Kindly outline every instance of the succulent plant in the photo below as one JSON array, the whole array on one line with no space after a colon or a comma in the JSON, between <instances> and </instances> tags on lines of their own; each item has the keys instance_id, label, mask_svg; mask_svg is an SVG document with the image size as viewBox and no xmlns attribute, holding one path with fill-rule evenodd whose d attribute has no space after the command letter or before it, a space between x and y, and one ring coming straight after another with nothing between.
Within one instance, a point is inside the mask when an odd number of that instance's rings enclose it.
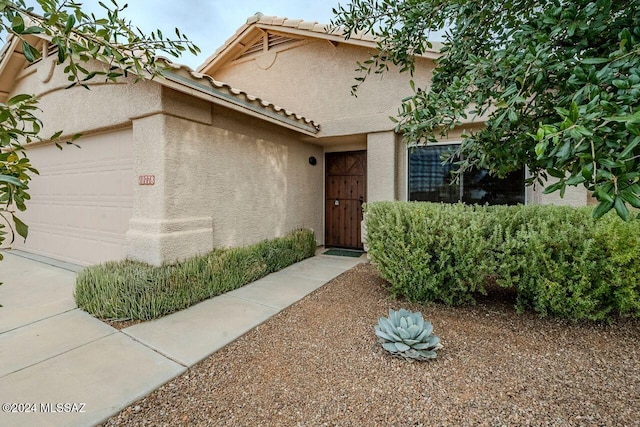
<instances>
[{"instance_id":1,"label":"succulent plant","mask_svg":"<svg viewBox=\"0 0 640 427\"><path fill-rule=\"evenodd\" d=\"M378 341L382 344L383 348L394 355L408 359L425 360L437 358L436 350L442 348L439 337L432 335L433 327L431 323L424 320L421 312L411 312L405 309L401 309L397 311L389 309L389 318L380 317L378 323L374 328Z\"/></svg>"}]
</instances>

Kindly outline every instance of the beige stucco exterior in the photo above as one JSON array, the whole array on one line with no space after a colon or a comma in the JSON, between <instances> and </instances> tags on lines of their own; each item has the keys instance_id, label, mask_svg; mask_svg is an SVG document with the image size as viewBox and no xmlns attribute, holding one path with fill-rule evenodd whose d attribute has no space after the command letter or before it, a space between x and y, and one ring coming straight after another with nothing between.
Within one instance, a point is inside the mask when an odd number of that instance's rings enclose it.
<instances>
[{"instance_id":1,"label":"beige stucco exterior","mask_svg":"<svg viewBox=\"0 0 640 427\"><path fill-rule=\"evenodd\" d=\"M381 75L371 74L358 89L356 97L351 94L351 88L356 82L355 64L368 59L374 50L374 45L354 44L312 37L296 41L297 34L291 34L292 41L267 50L240 57L223 64L203 69L215 78L251 92L260 93L265 97L313 119L321 124L320 132L313 138L305 137L324 147L324 152L367 150L367 201L399 200L405 198L403 163L402 139L394 130L395 125L388 117L397 115L402 98L411 94L410 80L414 80L417 86L428 89L431 80L434 61L428 58L417 58L416 75L402 74L395 68ZM244 40L253 40L251 35L240 33Z\"/></svg>"},{"instance_id":2,"label":"beige stucco exterior","mask_svg":"<svg viewBox=\"0 0 640 427\"><path fill-rule=\"evenodd\" d=\"M239 246L282 235L296 228L309 228L322 233L322 168L308 164L309 156L322 157L322 148L302 141L294 132L254 119L241 116L204 102L198 103L188 96L165 88L162 97L168 111L134 121L134 138L137 155L136 168L143 174L156 174L156 186L137 186L135 192L137 201L127 236L131 257L154 263L180 259L218 247ZM164 153L160 158L142 155L154 150Z\"/></svg>"},{"instance_id":3,"label":"beige stucco exterior","mask_svg":"<svg viewBox=\"0 0 640 427\"><path fill-rule=\"evenodd\" d=\"M27 152L44 175L33 180L31 206L25 219L34 226L32 237L19 248L81 264L89 264L128 257L157 265L186 258L219 247L239 246L282 235L298 227L314 229L318 245L324 243L325 154L333 152L366 150L367 178L366 201L407 200L407 146L388 117L396 114L402 98L411 94L410 76L393 69L381 75L370 75L354 97L349 92L356 76L356 62L368 59L376 44L365 36L347 41L339 36L325 34L318 24L254 16L201 69L203 75L171 63L163 77L133 83L133 78L109 84L93 82L90 91L80 88L65 89L69 82L51 57L29 66L17 51L5 51L0 58L0 98L4 100L16 93L33 93L39 97L45 135L63 129L66 136L82 132L81 149L67 147L61 154L50 142L33 145ZM528 188L527 203L587 204L586 191L570 188L563 199ZM436 52L417 59L416 74L412 77L418 87L428 89ZM459 141L463 131L483 125L472 122L448 135L451 142ZM140 185L140 176L153 177L153 185ZM319 160L315 166L309 163L312 156Z\"/></svg>"},{"instance_id":4,"label":"beige stucco exterior","mask_svg":"<svg viewBox=\"0 0 640 427\"><path fill-rule=\"evenodd\" d=\"M334 44L322 39L311 39L301 44L288 45L233 62L218 70L213 74L215 78L254 93L259 93L266 98L321 123L321 130L318 136L324 138L344 135L363 134L392 130L395 124L388 117L396 115L401 99L411 93L409 74L399 74L396 69L382 75L371 75L359 88L356 96L351 95L351 86L357 82L353 79L359 75L354 71L357 61L367 61L372 49L341 43ZM420 59L414 79L418 85L423 84L428 85L434 65L430 59ZM268 68L262 66L260 60L265 55L273 56L273 61Z\"/></svg>"},{"instance_id":5,"label":"beige stucco exterior","mask_svg":"<svg viewBox=\"0 0 640 427\"><path fill-rule=\"evenodd\" d=\"M300 134L284 127L243 114L167 87L155 81L123 81L117 84L92 84L90 92L82 88L64 89L69 84L59 68L51 69L49 59L29 67L18 75L11 93L33 93L39 97L45 135L64 128L65 135L83 133L78 143L82 148L68 147L61 153L50 143L40 143L29 148L28 154L47 174L32 181L32 209L26 219L34 225L31 238L19 248L80 264L91 264L108 260L130 258L156 264L175 261L219 247L239 246L282 235L296 228L309 228L316 231L321 245L323 220L322 209L323 173L322 164L313 166L307 161L312 155L322 160L323 148L302 140ZM70 209L77 187L90 186L95 199L114 192L109 188L111 176L105 175L100 179L75 182L75 154L84 154L79 163L89 165L93 177L100 177L99 171L113 167L111 154L115 151L127 152L117 164L119 172L117 186L123 202L123 213L116 216L103 203L84 210ZM98 233L100 217L118 224L109 228L111 235L82 246L65 227L77 225L76 235L90 236ZM39 225L68 232L65 239L41 238ZM142 175L153 175L155 185L139 185L138 178ZM57 181L47 172L54 168L60 177ZM66 208L49 209L45 207L62 203ZM61 246L66 240L74 249L70 251Z\"/></svg>"}]
</instances>

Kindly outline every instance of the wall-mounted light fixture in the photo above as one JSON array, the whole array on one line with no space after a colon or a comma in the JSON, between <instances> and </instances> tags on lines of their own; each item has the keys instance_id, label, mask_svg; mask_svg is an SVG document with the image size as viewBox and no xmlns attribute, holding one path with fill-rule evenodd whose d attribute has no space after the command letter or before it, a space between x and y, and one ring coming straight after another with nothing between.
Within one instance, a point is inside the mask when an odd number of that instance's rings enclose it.
<instances>
[{"instance_id":1,"label":"wall-mounted light fixture","mask_svg":"<svg viewBox=\"0 0 640 427\"><path fill-rule=\"evenodd\" d=\"M308 159L310 165L315 166L317 164L317 160L316 157L312 156Z\"/></svg>"}]
</instances>

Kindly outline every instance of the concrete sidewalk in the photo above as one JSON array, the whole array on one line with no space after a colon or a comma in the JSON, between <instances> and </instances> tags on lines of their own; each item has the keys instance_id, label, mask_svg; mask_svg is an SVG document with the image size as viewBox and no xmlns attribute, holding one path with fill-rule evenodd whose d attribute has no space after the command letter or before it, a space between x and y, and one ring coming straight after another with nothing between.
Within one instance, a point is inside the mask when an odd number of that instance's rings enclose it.
<instances>
[{"instance_id":1,"label":"concrete sidewalk","mask_svg":"<svg viewBox=\"0 0 640 427\"><path fill-rule=\"evenodd\" d=\"M367 259L318 255L236 290L160 319L135 325L119 331L76 308L73 298L75 273L68 264L51 265L5 252L5 260L0 263L0 302L4 307L0 309L0 402L3 406L0 416L0 426L92 426L105 420L247 332L340 274Z\"/></svg>"}]
</instances>

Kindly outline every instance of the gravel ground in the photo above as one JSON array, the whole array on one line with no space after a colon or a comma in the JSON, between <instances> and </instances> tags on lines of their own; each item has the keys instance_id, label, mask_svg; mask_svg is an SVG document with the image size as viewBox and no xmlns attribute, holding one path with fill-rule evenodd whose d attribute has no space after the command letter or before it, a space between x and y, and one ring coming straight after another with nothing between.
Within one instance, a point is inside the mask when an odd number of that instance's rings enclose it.
<instances>
[{"instance_id":1,"label":"gravel ground","mask_svg":"<svg viewBox=\"0 0 640 427\"><path fill-rule=\"evenodd\" d=\"M621 320L612 325L575 324L555 319L541 319L532 314L516 315L509 294L487 296L475 306L452 308L437 305L421 306L388 298L384 283L371 265L359 265L239 339L109 420L105 425L148 426L198 425L203 426L425 426L430 425L547 426L640 426L640 320ZM376 342L373 327L379 316L401 307L422 312L432 323L444 346L436 360L427 362L408 362L389 356Z\"/></svg>"}]
</instances>

